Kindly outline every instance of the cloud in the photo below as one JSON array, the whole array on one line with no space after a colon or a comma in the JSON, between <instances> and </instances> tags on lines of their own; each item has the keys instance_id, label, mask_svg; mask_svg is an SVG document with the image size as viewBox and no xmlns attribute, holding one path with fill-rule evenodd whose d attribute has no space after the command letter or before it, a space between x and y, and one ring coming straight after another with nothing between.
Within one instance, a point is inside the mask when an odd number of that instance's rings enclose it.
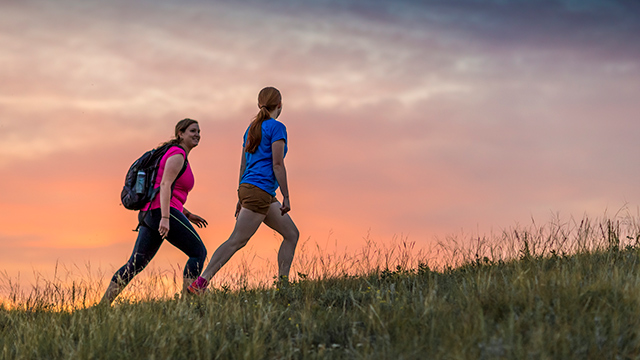
<instances>
[{"instance_id":1,"label":"cloud","mask_svg":"<svg viewBox=\"0 0 640 360\"><path fill-rule=\"evenodd\" d=\"M401 232L426 243L436 234L488 226L504 226L555 210L573 213L596 212L637 197L635 160L640 69L637 6L629 2L495 1L372 2L364 6L352 1L293 2L169 1L152 2L51 2L39 1L12 3L0 16L0 37L3 87L0 91L0 175L7 190L0 204L4 217L0 222L4 239L22 239L34 246L92 248L117 244L129 252L136 215L119 207L117 198L127 168L137 155L171 137L175 121L188 116L200 120L204 140L191 156L197 182L187 207L207 217L212 226L202 232L208 246L217 246L232 230L241 136L256 110L256 93L264 85L276 85L284 95L283 121L289 129L290 151L287 157L295 219L304 236L323 240L327 233L346 244L355 244L370 231L384 241ZM258 240L274 240L271 233L261 233ZM104 258L116 259L115 251Z\"/></svg>"}]
</instances>

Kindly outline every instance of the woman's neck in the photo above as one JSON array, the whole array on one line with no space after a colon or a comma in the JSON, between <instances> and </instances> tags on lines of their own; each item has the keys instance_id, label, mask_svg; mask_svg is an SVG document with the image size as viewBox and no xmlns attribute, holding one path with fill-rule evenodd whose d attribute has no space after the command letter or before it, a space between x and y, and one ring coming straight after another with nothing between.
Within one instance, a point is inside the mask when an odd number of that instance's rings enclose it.
<instances>
[{"instance_id":1,"label":"woman's neck","mask_svg":"<svg viewBox=\"0 0 640 360\"><path fill-rule=\"evenodd\" d=\"M192 148L185 145L185 144L181 142L181 143L177 144L179 145L184 149L187 156L188 156Z\"/></svg>"}]
</instances>

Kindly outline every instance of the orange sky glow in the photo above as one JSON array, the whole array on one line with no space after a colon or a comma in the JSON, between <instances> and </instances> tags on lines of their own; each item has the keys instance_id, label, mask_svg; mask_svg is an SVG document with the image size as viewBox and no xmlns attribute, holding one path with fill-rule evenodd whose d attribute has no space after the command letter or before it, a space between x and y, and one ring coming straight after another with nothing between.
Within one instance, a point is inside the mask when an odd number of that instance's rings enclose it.
<instances>
[{"instance_id":1,"label":"orange sky glow","mask_svg":"<svg viewBox=\"0 0 640 360\"><path fill-rule=\"evenodd\" d=\"M368 238L384 245L403 238L425 249L452 234L480 235L532 221L545 222L556 213L565 218L611 215L623 207L636 215L639 203L640 63L640 10L636 4L603 1L501 2L374 1L361 4L355 1L298 2L279 0L268 5L249 1L62 1L26 0L0 3L0 232L0 272L32 285L35 272L51 277L56 264L91 264L109 276L128 259L135 240L136 214L121 207L119 197L126 170L141 153L170 138L176 121L188 117L199 120L203 138L189 158L197 181L185 207L208 220L210 227L199 231L210 254L230 235L233 225L242 134L255 113L257 92L264 86L275 86L282 91L284 108L280 120L287 125L289 136L288 172L293 216L301 232L301 241L356 252ZM270 230L261 229L244 253L274 260L279 241ZM156 268L181 267L187 257L166 243L151 264Z\"/></svg>"}]
</instances>

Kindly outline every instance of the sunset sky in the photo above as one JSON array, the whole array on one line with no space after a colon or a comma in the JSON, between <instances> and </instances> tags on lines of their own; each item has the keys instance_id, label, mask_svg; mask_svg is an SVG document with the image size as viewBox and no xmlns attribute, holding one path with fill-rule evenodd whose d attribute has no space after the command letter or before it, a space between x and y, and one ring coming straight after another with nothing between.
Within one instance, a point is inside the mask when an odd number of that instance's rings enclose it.
<instances>
[{"instance_id":1,"label":"sunset sky","mask_svg":"<svg viewBox=\"0 0 640 360\"><path fill-rule=\"evenodd\" d=\"M189 158L197 181L185 207L208 220L211 226L199 232L211 254L233 229L242 134L257 111L257 92L266 85L280 88L284 99L281 120L289 130L289 153L286 159L291 195L292 215L304 240L356 250L366 237L382 243L401 237L425 247L452 234L483 234L534 221L544 223L558 213L562 218L613 215L623 207L637 215L640 191L640 2L618 0L493 0L359 1L355 0L287 1L148 0L144 1L1 0L0 9L0 269L10 277L29 278L34 271L51 274L56 264L99 267L110 275L128 259L135 240L136 213L122 208L119 196L127 168L141 153L171 138L176 121L188 117L199 120L203 138ZM251 240L249 250L274 259L279 240L265 227ZM184 263L187 257L166 243L151 264L161 268Z\"/></svg>"}]
</instances>

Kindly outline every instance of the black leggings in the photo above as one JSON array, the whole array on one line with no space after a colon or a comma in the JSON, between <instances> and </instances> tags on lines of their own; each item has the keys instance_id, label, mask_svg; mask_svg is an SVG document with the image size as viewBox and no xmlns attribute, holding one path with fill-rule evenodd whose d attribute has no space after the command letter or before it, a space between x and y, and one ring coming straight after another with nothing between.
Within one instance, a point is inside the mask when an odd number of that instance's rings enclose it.
<instances>
[{"instance_id":1,"label":"black leggings","mask_svg":"<svg viewBox=\"0 0 640 360\"><path fill-rule=\"evenodd\" d=\"M114 274L111 282L116 282L125 287L133 278L145 268L158 251L163 241L158 229L162 215L160 209L153 209L146 213L142 212L138 216L140 223L137 240L129 261ZM184 214L174 208L170 208L170 228L167 239L170 243L185 253L189 258L184 269L184 278L197 278L203 269L204 262L206 257L206 249L198 234Z\"/></svg>"}]
</instances>

